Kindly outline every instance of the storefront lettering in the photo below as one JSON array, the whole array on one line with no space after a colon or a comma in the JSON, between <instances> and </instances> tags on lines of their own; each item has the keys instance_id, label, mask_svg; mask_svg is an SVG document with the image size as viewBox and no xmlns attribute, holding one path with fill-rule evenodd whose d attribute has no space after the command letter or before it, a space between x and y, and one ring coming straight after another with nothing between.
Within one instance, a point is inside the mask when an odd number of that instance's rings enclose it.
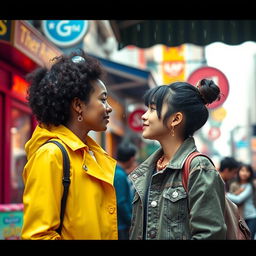
<instances>
[{"instance_id":1,"label":"storefront lettering","mask_svg":"<svg viewBox=\"0 0 256 256\"><path fill-rule=\"evenodd\" d=\"M42 43L40 48L39 55L40 58L43 59L44 63L46 63L50 64L51 59L52 59L56 56L56 52L52 50L48 47L47 47L45 43Z\"/></svg>"},{"instance_id":2,"label":"storefront lettering","mask_svg":"<svg viewBox=\"0 0 256 256\"><path fill-rule=\"evenodd\" d=\"M7 20L0 20L0 36L2 36L6 34L7 30L7 24L6 26Z\"/></svg>"},{"instance_id":3,"label":"storefront lettering","mask_svg":"<svg viewBox=\"0 0 256 256\"><path fill-rule=\"evenodd\" d=\"M40 42L39 42L32 38L31 33L25 26L21 25L21 43L25 46L32 52L36 55L40 47Z\"/></svg>"},{"instance_id":4,"label":"storefront lettering","mask_svg":"<svg viewBox=\"0 0 256 256\"><path fill-rule=\"evenodd\" d=\"M48 67L52 64L51 61L54 57L60 55L61 53L54 49L48 46L47 42L45 42L42 40L38 40L38 37L27 27L24 24L20 23L20 24L17 29L18 29L19 33L17 33L17 39L16 44L19 48L21 50L23 49L27 51L31 54L32 54L32 58L41 65L44 64Z\"/></svg>"}]
</instances>

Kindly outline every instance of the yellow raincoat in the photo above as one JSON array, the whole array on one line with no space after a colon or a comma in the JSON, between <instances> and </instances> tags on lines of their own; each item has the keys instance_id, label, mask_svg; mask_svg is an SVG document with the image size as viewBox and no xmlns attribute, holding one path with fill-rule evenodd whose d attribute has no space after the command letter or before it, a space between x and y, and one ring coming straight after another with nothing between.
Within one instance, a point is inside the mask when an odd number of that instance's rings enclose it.
<instances>
[{"instance_id":1,"label":"yellow raincoat","mask_svg":"<svg viewBox=\"0 0 256 256\"><path fill-rule=\"evenodd\" d=\"M37 126L32 137L25 146L28 161L24 169L23 176L25 187L23 198L24 208L24 215L22 231L22 239L111 239L116 240L118 237L117 224L116 196L113 184L116 161L112 158L91 138L87 136L87 145L84 144L77 136L64 126L61 125L57 127L54 126L49 129ZM63 169L62 154L60 150L55 144L51 143L43 144L50 139L54 139L62 143L65 147L68 153L70 160L70 177L71 181L69 189L61 236L55 231L58 227L60 223L60 210L63 187L62 183ZM89 150L93 151L96 161L91 157Z\"/></svg>"}]
</instances>

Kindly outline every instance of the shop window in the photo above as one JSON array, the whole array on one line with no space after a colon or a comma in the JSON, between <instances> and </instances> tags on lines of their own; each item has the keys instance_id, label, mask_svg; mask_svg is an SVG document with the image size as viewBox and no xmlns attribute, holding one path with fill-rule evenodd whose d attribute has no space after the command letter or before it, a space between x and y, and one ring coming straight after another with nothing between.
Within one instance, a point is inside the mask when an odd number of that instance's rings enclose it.
<instances>
[{"instance_id":1,"label":"shop window","mask_svg":"<svg viewBox=\"0 0 256 256\"><path fill-rule=\"evenodd\" d=\"M10 177L10 199L11 203L22 203L22 197L24 186L22 176L23 169L26 163L26 155L24 147L30 136L31 132L31 116L17 108L12 108L11 112L12 120L12 124L10 129L11 139L11 154Z\"/></svg>"}]
</instances>

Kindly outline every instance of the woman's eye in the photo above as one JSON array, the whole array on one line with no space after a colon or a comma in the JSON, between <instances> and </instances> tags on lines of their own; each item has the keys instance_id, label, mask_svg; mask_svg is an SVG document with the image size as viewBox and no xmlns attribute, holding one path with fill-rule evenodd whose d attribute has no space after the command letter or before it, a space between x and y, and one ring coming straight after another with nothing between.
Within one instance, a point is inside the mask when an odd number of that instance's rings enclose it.
<instances>
[{"instance_id":1,"label":"woman's eye","mask_svg":"<svg viewBox=\"0 0 256 256\"><path fill-rule=\"evenodd\" d=\"M107 99L108 98L104 98L100 100L104 103L106 103Z\"/></svg>"},{"instance_id":2,"label":"woman's eye","mask_svg":"<svg viewBox=\"0 0 256 256\"><path fill-rule=\"evenodd\" d=\"M150 105L149 108L151 110L156 110L156 107L154 105Z\"/></svg>"}]
</instances>

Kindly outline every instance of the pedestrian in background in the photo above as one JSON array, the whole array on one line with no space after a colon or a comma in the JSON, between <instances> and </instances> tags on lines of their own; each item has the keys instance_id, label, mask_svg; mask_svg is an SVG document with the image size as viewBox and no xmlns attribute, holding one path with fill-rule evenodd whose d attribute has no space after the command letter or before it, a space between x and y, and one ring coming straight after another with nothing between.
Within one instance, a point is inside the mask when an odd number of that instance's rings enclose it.
<instances>
[{"instance_id":1,"label":"pedestrian in background","mask_svg":"<svg viewBox=\"0 0 256 256\"><path fill-rule=\"evenodd\" d=\"M129 231L131 223L132 207L132 201L134 194L134 190L130 181L128 178L128 174L133 170L131 169L136 167L136 159L137 147L133 143L129 142L124 142L119 144L117 148L116 158L117 162L115 175L114 184L116 190L117 202L118 229L118 240L129 240Z\"/></svg>"},{"instance_id":2,"label":"pedestrian in background","mask_svg":"<svg viewBox=\"0 0 256 256\"><path fill-rule=\"evenodd\" d=\"M113 184L116 161L112 158L88 135L89 131L104 132L107 128L111 108L107 101L108 95L106 87L100 79L102 74L102 68L97 60L87 55L82 50L71 54L57 57L50 70L39 68L29 76L30 85L28 95L29 104L39 123L30 139L25 146L28 161L23 172L23 178L25 186L23 199L24 205L24 218L22 232L22 239L117 239L118 235L117 226L116 203L115 190ZM70 177L71 181L69 189L61 234L56 231L60 224L61 200L63 192L62 178L63 170L62 154L59 148L53 143L45 143L50 140L56 140L64 146L70 159Z\"/></svg>"},{"instance_id":3,"label":"pedestrian in background","mask_svg":"<svg viewBox=\"0 0 256 256\"><path fill-rule=\"evenodd\" d=\"M142 135L145 139L156 140L160 143L161 147L142 163L129 175L135 187L135 193L130 234L130 239L173 239L177 240L186 239L226 239L226 226L224 218L225 204L225 196L224 183L216 169L207 157L199 156L195 157L191 162L187 193L182 184L182 172L183 164L190 153L197 151L193 134L205 124L209 115L206 105L211 103L220 97L220 90L212 80L202 79L196 87L184 82L176 82L169 85L165 85L150 89L145 96L145 105L149 108L142 117L143 121L143 130Z\"/></svg>"},{"instance_id":4,"label":"pedestrian in background","mask_svg":"<svg viewBox=\"0 0 256 256\"><path fill-rule=\"evenodd\" d=\"M219 170L220 174L225 183L225 191L228 192L229 190L229 183L237 176L238 170L240 166L240 162L238 162L235 158L231 157L225 157L220 161Z\"/></svg>"},{"instance_id":5,"label":"pedestrian in background","mask_svg":"<svg viewBox=\"0 0 256 256\"><path fill-rule=\"evenodd\" d=\"M230 185L230 189L227 195L231 201L232 201L236 204L237 204L243 217L251 232L251 239L253 240L255 236L256 232L256 193L255 188L253 182L254 177L253 172L251 165L242 163L240 166L236 179Z\"/></svg>"}]
</instances>

